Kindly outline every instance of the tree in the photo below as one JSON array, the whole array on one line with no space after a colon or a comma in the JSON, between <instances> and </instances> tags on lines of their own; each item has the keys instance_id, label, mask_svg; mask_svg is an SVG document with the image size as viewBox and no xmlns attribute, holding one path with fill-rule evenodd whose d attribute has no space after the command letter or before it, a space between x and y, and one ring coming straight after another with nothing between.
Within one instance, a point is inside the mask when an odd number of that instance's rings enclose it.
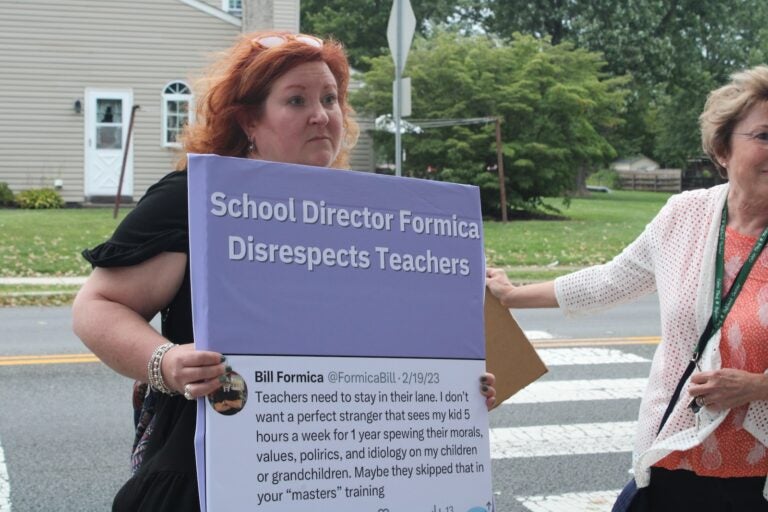
<instances>
[{"instance_id":1,"label":"tree","mask_svg":"<svg viewBox=\"0 0 768 512\"><path fill-rule=\"evenodd\" d=\"M389 53L386 32L393 0L301 0L301 29L305 32L322 36L333 36L344 44L347 49L352 67L361 71L368 70L368 65L365 59ZM413 0L411 4L417 21L417 33L427 35L433 27L450 20L459 22L457 15L462 12L462 7L469 0Z\"/></svg>"},{"instance_id":2,"label":"tree","mask_svg":"<svg viewBox=\"0 0 768 512\"><path fill-rule=\"evenodd\" d=\"M633 78L628 87L633 91L627 98L625 128L616 131L611 141L622 153L643 152L669 165L682 166L686 158L700 154L697 120L708 91L727 80L728 75L735 70L763 62L768 51L767 29L768 3L763 0L745 0L738 2L723 2L719 0L548 0L538 1L516 0L475 0L472 11L474 18L488 30L509 38L516 32L533 34L540 38L550 37L553 44L569 41L579 47L601 52L608 64L606 69L616 76L629 75Z\"/></svg>"},{"instance_id":3,"label":"tree","mask_svg":"<svg viewBox=\"0 0 768 512\"><path fill-rule=\"evenodd\" d=\"M763 1L748 0L736 3L726 3L714 1L695 2L691 0L680 0L674 4L676 8L670 16L668 37L675 51L671 60L672 71L658 100L658 122L656 126L656 155L661 161L677 167L683 167L687 159L701 155L698 120L708 93L728 81L729 75L735 71L764 62L765 53L768 48L765 37L768 23L768 4Z\"/></svg>"},{"instance_id":4,"label":"tree","mask_svg":"<svg viewBox=\"0 0 768 512\"><path fill-rule=\"evenodd\" d=\"M519 35L509 45L485 36L461 36L454 32L438 31L433 37L417 39L410 54L405 75L413 77L413 118L469 118L501 115L508 199L511 206L521 208L539 205L542 197L561 195L583 181L586 171L604 164L616 154L605 136L620 125L620 111L625 95L623 78L605 78L600 71L604 64L598 55L566 44L553 46L545 40ZM483 126L454 126L403 136L406 150L405 173L421 177L434 177L427 169L438 169L437 178L480 185L486 213L499 212L496 172L487 169L496 161L493 125ZM365 86L353 96L353 104L364 113L378 115L391 112L392 60L387 56L371 59L371 69L364 76ZM379 142L391 142L391 133L377 136Z\"/></svg>"},{"instance_id":5,"label":"tree","mask_svg":"<svg viewBox=\"0 0 768 512\"><path fill-rule=\"evenodd\" d=\"M511 37L514 33L519 32L532 35L540 39L548 38L553 45L559 44L564 40L570 38L572 32L571 21L577 18L584 7L578 1L562 0L475 0L468 11L468 15L484 26L489 33L494 33L504 37Z\"/></svg>"}]
</instances>

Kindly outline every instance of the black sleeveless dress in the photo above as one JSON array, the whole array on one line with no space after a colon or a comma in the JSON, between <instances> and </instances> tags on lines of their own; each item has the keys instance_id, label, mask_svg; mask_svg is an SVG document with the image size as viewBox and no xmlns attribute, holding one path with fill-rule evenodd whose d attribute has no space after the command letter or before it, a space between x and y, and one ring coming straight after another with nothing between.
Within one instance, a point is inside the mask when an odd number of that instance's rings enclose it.
<instances>
[{"instance_id":1,"label":"black sleeveless dress","mask_svg":"<svg viewBox=\"0 0 768 512\"><path fill-rule=\"evenodd\" d=\"M151 417L148 432L141 432L134 446L135 450L141 439L141 462L136 471L120 490L114 500L113 512L128 512L199 511L194 452L194 437L196 414L196 401L187 401L180 395L171 396L153 392L144 404L152 404ZM108 241L90 250L83 251L83 256L95 267L124 267L138 264L164 252L176 252L189 253L188 233L187 171L177 171L167 175L149 189L136 206L125 218ZM189 266L188 263L183 283L171 303L161 312L163 336L175 343L181 344L193 342Z\"/></svg>"}]
</instances>

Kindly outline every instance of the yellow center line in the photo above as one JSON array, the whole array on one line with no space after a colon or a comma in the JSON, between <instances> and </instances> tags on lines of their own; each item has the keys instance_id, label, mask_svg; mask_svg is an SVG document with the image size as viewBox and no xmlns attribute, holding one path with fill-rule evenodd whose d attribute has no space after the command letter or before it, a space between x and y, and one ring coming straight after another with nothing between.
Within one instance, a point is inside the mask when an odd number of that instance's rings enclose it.
<instances>
[{"instance_id":1,"label":"yellow center line","mask_svg":"<svg viewBox=\"0 0 768 512\"><path fill-rule=\"evenodd\" d=\"M30 365L53 364L91 363L98 362L98 358L92 354L88 353L80 353L76 354L56 354L34 355L6 356L0 356L0 366L15 366Z\"/></svg>"},{"instance_id":2,"label":"yellow center line","mask_svg":"<svg viewBox=\"0 0 768 512\"><path fill-rule=\"evenodd\" d=\"M662 339L658 336L649 336L647 337L628 337L606 338L563 339L543 340L536 340L530 341L535 348L550 348L602 346L641 345L658 345Z\"/></svg>"},{"instance_id":3,"label":"yellow center line","mask_svg":"<svg viewBox=\"0 0 768 512\"><path fill-rule=\"evenodd\" d=\"M536 349L550 348L579 347L600 346L645 345L659 344L660 339L657 335L648 337L593 338L577 339L542 340L535 340L531 342ZM51 364L96 363L99 359L91 353L80 353L76 354L59 354L4 356L0 356L0 366L17 366Z\"/></svg>"}]
</instances>

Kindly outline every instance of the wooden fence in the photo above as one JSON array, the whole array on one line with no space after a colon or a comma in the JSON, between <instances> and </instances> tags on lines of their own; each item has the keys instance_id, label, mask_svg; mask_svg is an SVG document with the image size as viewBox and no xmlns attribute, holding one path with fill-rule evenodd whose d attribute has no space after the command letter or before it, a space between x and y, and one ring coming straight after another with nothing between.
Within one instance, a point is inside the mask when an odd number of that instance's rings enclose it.
<instances>
[{"instance_id":1,"label":"wooden fence","mask_svg":"<svg viewBox=\"0 0 768 512\"><path fill-rule=\"evenodd\" d=\"M658 191L667 192L681 192L681 169L660 169L655 171L644 171L640 172L626 171L617 171L619 178L621 189L626 190Z\"/></svg>"}]
</instances>

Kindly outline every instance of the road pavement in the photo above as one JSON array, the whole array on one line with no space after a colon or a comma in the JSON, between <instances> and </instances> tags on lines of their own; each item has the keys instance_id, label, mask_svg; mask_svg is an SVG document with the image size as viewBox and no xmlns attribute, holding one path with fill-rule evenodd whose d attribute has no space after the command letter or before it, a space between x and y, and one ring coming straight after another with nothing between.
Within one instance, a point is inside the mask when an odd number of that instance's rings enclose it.
<instances>
[{"instance_id":1,"label":"road pavement","mask_svg":"<svg viewBox=\"0 0 768 512\"><path fill-rule=\"evenodd\" d=\"M532 338L550 372L490 413L493 486L499 512L608 512L615 495L628 478L632 435L640 399L658 337L658 313L654 298L585 319L565 319L557 310L515 311L515 317ZM132 438L130 395L131 382L97 362L78 362L85 349L70 330L70 311L68 307L34 308L0 308L0 383L0 512L54 511L108 511L112 496L128 476L128 455Z\"/></svg>"}]
</instances>

